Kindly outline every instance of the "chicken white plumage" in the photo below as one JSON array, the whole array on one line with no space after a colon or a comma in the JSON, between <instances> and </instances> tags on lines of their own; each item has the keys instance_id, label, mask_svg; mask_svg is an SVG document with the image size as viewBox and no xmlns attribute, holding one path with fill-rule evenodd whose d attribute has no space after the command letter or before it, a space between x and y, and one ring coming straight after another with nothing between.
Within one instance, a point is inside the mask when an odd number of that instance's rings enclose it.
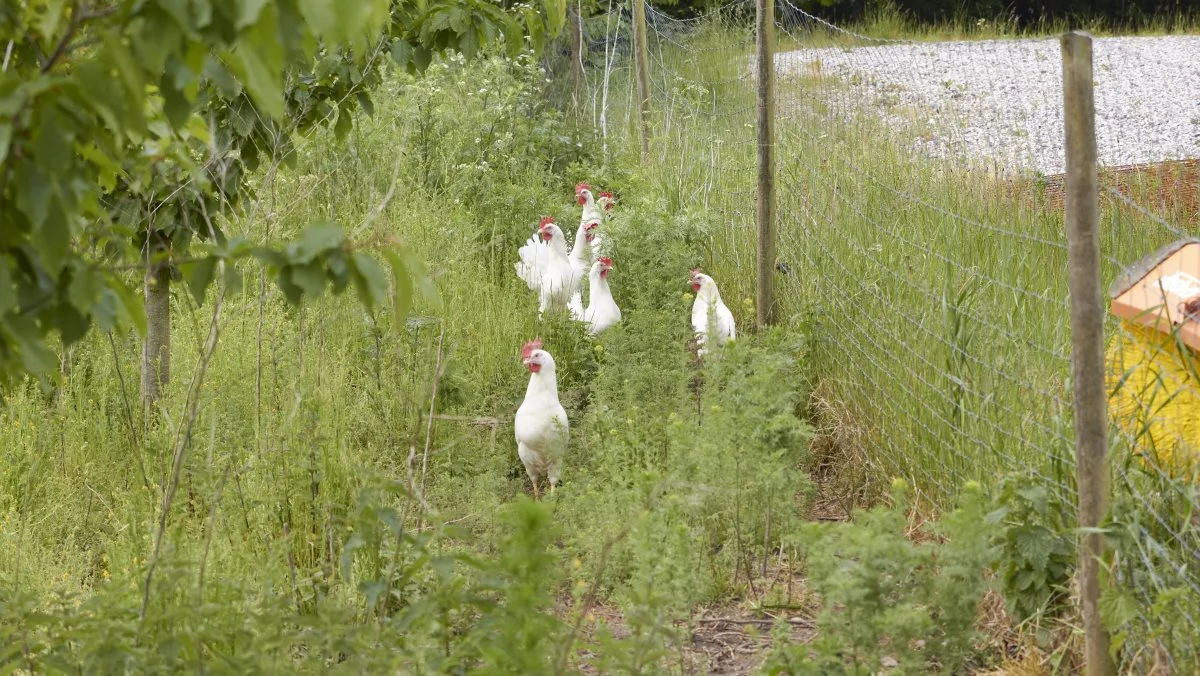
<instances>
[{"instance_id":1,"label":"chicken white plumage","mask_svg":"<svg viewBox=\"0 0 1200 676\"><path fill-rule=\"evenodd\" d=\"M711 343L719 345L736 338L736 327L732 313L722 300L716 283L711 277L696 269L691 272L690 285L696 296L692 309L692 325L699 347L698 356L703 357L707 351L704 346Z\"/></svg>"},{"instance_id":2,"label":"chicken white plumage","mask_svg":"<svg viewBox=\"0 0 1200 676\"><path fill-rule=\"evenodd\" d=\"M533 485L534 499L540 499L539 480L544 476L549 480L551 493L561 480L562 463L569 440L569 423L567 415L559 400L556 376L556 364L551 354L542 349L542 342L538 339L524 344L522 351L523 362L530 372L530 378L525 397L515 415L515 435L519 456Z\"/></svg>"},{"instance_id":3,"label":"chicken white plumage","mask_svg":"<svg viewBox=\"0 0 1200 676\"><path fill-rule=\"evenodd\" d=\"M593 247L593 242L598 235L597 230L600 224L594 220L580 225L577 231L574 243L568 257L573 269L580 275L581 282L590 264L596 257ZM580 319L584 310L582 302L582 288L577 288L568 301L568 307L573 318Z\"/></svg>"},{"instance_id":4,"label":"chicken white plumage","mask_svg":"<svg viewBox=\"0 0 1200 676\"><path fill-rule=\"evenodd\" d=\"M614 198L612 192L601 192L598 197L594 197L591 187L584 182L576 185L576 198L579 205L583 207L580 223L570 255L571 262L580 274L582 280L587 273L590 265L594 263L598 256L595 248L594 239L599 236L597 230L604 220L605 213L611 209L614 203ZM582 287L572 295L568 302L568 307L573 318L581 321L584 312Z\"/></svg>"},{"instance_id":5,"label":"chicken white plumage","mask_svg":"<svg viewBox=\"0 0 1200 676\"><path fill-rule=\"evenodd\" d=\"M582 275L570 262L565 235L550 217L544 217L539 224L538 232L519 249L520 260L514 265L518 276L527 283L528 287L539 294L539 318L548 309L566 308L569 299L577 292Z\"/></svg>"},{"instance_id":6,"label":"chicken white plumage","mask_svg":"<svg viewBox=\"0 0 1200 676\"><path fill-rule=\"evenodd\" d=\"M607 278L614 265L612 259L608 257L599 257L589 270L589 303L583 314L583 321L587 323L589 335L595 335L620 322L622 318L622 313L611 293Z\"/></svg>"}]
</instances>

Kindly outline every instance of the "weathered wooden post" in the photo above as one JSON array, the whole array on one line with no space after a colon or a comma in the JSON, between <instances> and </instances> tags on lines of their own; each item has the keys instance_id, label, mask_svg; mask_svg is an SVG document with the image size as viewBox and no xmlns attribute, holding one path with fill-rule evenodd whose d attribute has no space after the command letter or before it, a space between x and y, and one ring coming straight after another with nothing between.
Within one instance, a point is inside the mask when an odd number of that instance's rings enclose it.
<instances>
[{"instance_id":1,"label":"weathered wooden post","mask_svg":"<svg viewBox=\"0 0 1200 676\"><path fill-rule=\"evenodd\" d=\"M650 101L651 95L648 62L648 47L645 8L645 0L632 0L633 6L633 24L634 54L636 77L636 94L638 99L640 130L641 153L643 161L647 158L649 151L649 142L650 132L649 127Z\"/></svg>"},{"instance_id":2,"label":"weathered wooden post","mask_svg":"<svg viewBox=\"0 0 1200 676\"><path fill-rule=\"evenodd\" d=\"M757 280L756 291L757 325L761 328L775 323L777 314L773 289L776 257L776 207L774 150L775 113L773 56L774 52L774 0L757 0L757 134L758 176L756 217L757 231Z\"/></svg>"},{"instance_id":3,"label":"weathered wooden post","mask_svg":"<svg viewBox=\"0 0 1200 676\"><path fill-rule=\"evenodd\" d=\"M1110 641L1101 621L1099 605L1099 569L1105 541L1096 531L1105 512L1107 499L1107 422L1104 353L1104 303L1102 299L1098 223L1098 178L1091 36L1074 30L1061 36L1066 152L1065 215L1068 235L1069 275L1077 471L1079 491L1079 528L1094 530L1083 535L1080 550L1080 593L1085 634L1086 671L1091 676L1110 676L1115 670L1109 651Z\"/></svg>"}]
</instances>

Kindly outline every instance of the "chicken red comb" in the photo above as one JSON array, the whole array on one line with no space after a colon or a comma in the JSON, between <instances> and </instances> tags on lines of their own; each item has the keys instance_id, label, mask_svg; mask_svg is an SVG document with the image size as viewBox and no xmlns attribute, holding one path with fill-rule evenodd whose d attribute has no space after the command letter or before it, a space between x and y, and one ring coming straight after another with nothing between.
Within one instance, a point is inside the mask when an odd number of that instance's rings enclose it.
<instances>
[{"instance_id":1,"label":"chicken red comb","mask_svg":"<svg viewBox=\"0 0 1200 676\"><path fill-rule=\"evenodd\" d=\"M608 267L612 268L614 265L613 261L611 257L600 257L596 260Z\"/></svg>"},{"instance_id":2,"label":"chicken red comb","mask_svg":"<svg viewBox=\"0 0 1200 676\"><path fill-rule=\"evenodd\" d=\"M578 183L575 188L576 195L578 195L584 190L590 190L591 186L587 183Z\"/></svg>"},{"instance_id":3,"label":"chicken red comb","mask_svg":"<svg viewBox=\"0 0 1200 676\"><path fill-rule=\"evenodd\" d=\"M543 216L539 222L539 229L540 229L549 224L553 224L555 222L553 217L549 216Z\"/></svg>"},{"instance_id":4,"label":"chicken red comb","mask_svg":"<svg viewBox=\"0 0 1200 676\"><path fill-rule=\"evenodd\" d=\"M524 343L521 354L523 359L527 359L530 358L533 352L542 349L542 342L539 336L535 340Z\"/></svg>"},{"instance_id":5,"label":"chicken red comb","mask_svg":"<svg viewBox=\"0 0 1200 676\"><path fill-rule=\"evenodd\" d=\"M691 271L691 276L694 277L698 275L703 274L700 268L696 268Z\"/></svg>"},{"instance_id":6,"label":"chicken red comb","mask_svg":"<svg viewBox=\"0 0 1200 676\"><path fill-rule=\"evenodd\" d=\"M599 194L600 197L603 198L615 199L614 194L610 191L604 191Z\"/></svg>"}]
</instances>

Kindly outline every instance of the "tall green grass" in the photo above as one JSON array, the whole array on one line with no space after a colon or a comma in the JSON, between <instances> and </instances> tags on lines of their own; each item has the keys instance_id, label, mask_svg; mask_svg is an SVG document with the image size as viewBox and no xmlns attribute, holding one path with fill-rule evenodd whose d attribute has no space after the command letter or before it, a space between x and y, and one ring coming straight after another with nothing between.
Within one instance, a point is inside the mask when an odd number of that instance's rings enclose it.
<instances>
[{"instance_id":1,"label":"tall green grass","mask_svg":"<svg viewBox=\"0 0 1200 676\"><path fill-rule=\"evenodd\" d=\"M198 301L176 284L172 354L175 376L156 420L137 404L137 336L94 333L64 356L64 377L45 390L32 381L7 396L0 417L0 662L17 670L301 672L334 670L452 672L483 667L520 674L578 669L582 660L643 673L677 665L688 638L677 629L699 603L736 599L806 509L808 428L796 415L805 394L803 342L789 337L743 343L709 365L699 406L686 347L690 334L687 272L704 261L719 218L690 203L688 182L661 183L657 165L639 167L630 145L615 137L611 162L602 161L598 139L556 110L534 59L438 62L419 80L396 73L343 144L322 133L299 144L290 164L261 172L257 204L228 229L251 239L292 237L313 220L332 218L348 226L355 247L369 250L399 242L428 267L432 292L419 294L410 317L367 313L347 298L324 296L290 307L256 267L245 268L240 286L222 286ZM565 317L537 321L536 298L513 273L516 252L542 215L554 215L572 235L580 212L570 197L578 180L617 190L618 206L606 232L618 267L610 279L626 320L594 342ZM529 379L518 358L522 342L540 335L557 360L560 392L573 424L564 483L543 506L528 503L529 483L515 453L511 421ZM605 641L591 612L601 605L619 609L629 637ZM178 450L181 469L173 503L162 513ZM205 339L219 307L217 347L209 355Z\"/></svg>"},{"instance_id":2,"label":"tall green grass","mask_svg":"<svg viewBox=\"0 0 1200 676\"><path fill-rule=\"evenodd\" d=\"M1075 505L1075 486L1066 236L1060 213L978 164L929 158L914 151L913 140L859 105L848 85L817 71L778 77L776 127L779 258L792 272L777 276L783 313L792 328L812 332L812 360L825 410L848 412L840 419L817 422L834 437L855 440L860 447L839 449L839 460L866 466L841 470L883 487L888 476L905 476L926 508L935 512L953 503L966 479L993 486L1005 475L1052 492L1059 505ZM681 175L670 163L684 156L710 172L688 177L726 224L712 235L713 266L725 295L752 296L754 273L754 96L749 34L720 21L699 29L689 42L676 39L658 45L669 72L656 75L665 83L680 81L711 96L694 105L660 94L658 151L666 182ZM1195 630L1200 619L1200 579L1189 569L1200 544L1192 518L1197 504L1194 486L1140 465L1126 439L1113 432L1113 544L1116 550L1106 593L1112 629L1128 647L1148 640L1149 649L1124 651L1125 667L1137 671L1164 655L1185 672L1199 660L1195 647L1161 625L1180 623ZM1100 230L1105 285L1125 266L1178 237L1179 226L1163 227L1155 217L1104 199ZM885 11L857 29L881 37L930 38L1007 36L1004 25L913 31L899 16ZM855 45L851 39L818 31L814 35L781 35L781 50ZM1134 197L1153 193L1153 186L1139 186Z\"/></svg>"}]
</instances>

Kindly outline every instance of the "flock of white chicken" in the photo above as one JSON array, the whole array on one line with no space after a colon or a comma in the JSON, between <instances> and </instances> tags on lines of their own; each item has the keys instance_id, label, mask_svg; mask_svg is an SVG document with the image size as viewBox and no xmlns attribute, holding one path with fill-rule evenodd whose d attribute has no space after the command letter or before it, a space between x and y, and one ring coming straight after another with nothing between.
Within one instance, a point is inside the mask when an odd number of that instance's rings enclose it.
<instances>
[{"instance_id":1,"label":"flock of white chicken","mask_svg":"<svg viewBox=\"0 0 1200 676\"><path fill-rule=\"evenodd\" d=\"M515 264L517 274L539 298L539 319L547 312L568 311L572 318L587 325L589 335L593 336L620 322L622 315L608 285L608 277L614 266L613 260L604 254L604 235L599 231L615 202L612 193L602 192L596 197L588 184L580 183L575 190L577 203L583 208L580 223L570 249L563 232L550 216L542 218L535 233L518 251L520 260ZM554 359L538 339L524 344L521 359L531 374L526 395L515 416L515 434L519 456L532 482L535 499L540 499L539 480L547 477L552 492L561 479L562 464L569 439L569 418L559 399ZM693 269L688 280L695 294L691 319L701 357L707 352L704 346L710 342L720 345L737 336L733 314L722 300L715 281L698 269ZM581 285L587 271L588 305L583 306Z\"/></svg>"}]
</instances>

